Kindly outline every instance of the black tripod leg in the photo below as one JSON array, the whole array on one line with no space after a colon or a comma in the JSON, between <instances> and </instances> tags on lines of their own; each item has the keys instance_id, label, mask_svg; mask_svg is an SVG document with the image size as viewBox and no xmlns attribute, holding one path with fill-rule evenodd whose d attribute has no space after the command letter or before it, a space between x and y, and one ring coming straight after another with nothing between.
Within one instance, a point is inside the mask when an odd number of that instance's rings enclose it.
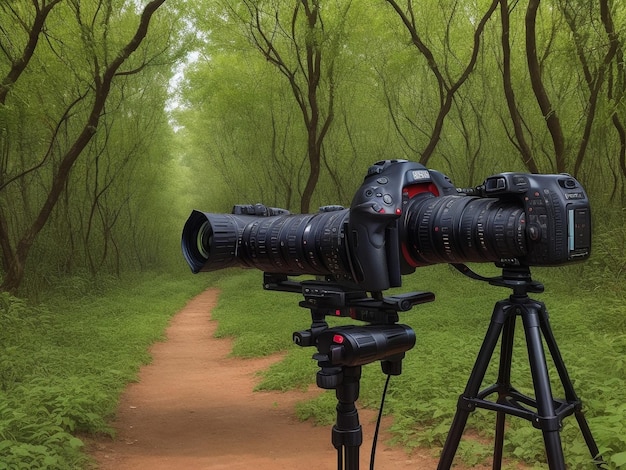
<instances>
[{"instance_id":1,"label":"black tripod leg","mask_svg":"<svg viewBox=\"0 0 626 470\"><path fill-rule=\"evenodd\" d=\"M499 396L498 401L500 402L506 398L511 388L511 368L516 317L515 315L509 315L505 321L502 333L501 352L497 384L497 388ZM503 456L503 448L506 419L506 413L500 409L497 413L495 434L494 447L493 462L492 466L493 470L500 470Z\"/></svg>"},{"instance_id":2,"label":"black tripod leg","mask_svg":"<svg viewBox=\"0 0 626 470\"><path fill-rule=\"evenodd\" d=\"M475 410L475 404L470 400L477 397L482 382L506 320L509 315L508 308L503 307L504 302L498 302L494 308L490 324L479 352L478 356L463 394L459 398L457 409L451 427L445 442L437 469L442 470L450 469L468 419L470 413Z\"/></svg>"},{"instance_id":3,"label":"black tripod leg","mask_svg":"<svg viewBox=\"0 0 626 470\"><path fill-rule=\"evenodd\" d=\"M336 395L338 402L336 409L337 411L337 420L335 425L332 430L332 442L338 453L338 470L359 470L359 448L362 443L362 428L359 422L358 413L355 403L359 395L359 382L361 375L361 366L356 366L352 367L343 367L343 378L341 383L336 386Z\"/></svg>"},{"instance_id":4,"label":"black tripod leg","mask_svg":"<svg viewBox=\"0 0 626 470\"><path fill-rule=\"evenodd\" d=\"M570 403L578 403L574 413L583 437L592 457L595 461L598 468L602 468L603 461L596 443L592 435L590 428L582 410L581 402L576 394L572 383L559 350L549 322L548 314L544 304L538 301L540 308L540 320L541 330L553 360L565 393L566 401Z\"/></svg>"},{"instance_id":5,"label":"black tripod leg","mask_svg":"<svg viewBox=\"0 0 626 470\"><path fill-rule=\"evenodd\" d=\"M529 306L527 311L522 317L524 325L531 371L537 405L537 415L533 424L542 430L546 449L548 465L551 470L560 470L565 469L565 464L560 435L560 419L556 416L545 355L542 342L540 321L538 309Z\"/></svg>"}]
</instances>

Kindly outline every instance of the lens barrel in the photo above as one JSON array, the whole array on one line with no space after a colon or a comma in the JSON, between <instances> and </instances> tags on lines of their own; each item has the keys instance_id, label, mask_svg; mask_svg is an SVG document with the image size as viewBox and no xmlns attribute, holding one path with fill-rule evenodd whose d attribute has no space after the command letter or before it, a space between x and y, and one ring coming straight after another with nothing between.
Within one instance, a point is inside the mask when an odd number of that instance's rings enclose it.
<instances>
[{"instance_id":1,"label":"lens barrel","mask_svg":"<svg viewBox=\"0 0 626 470\"><path fill-rule=\"evenodd\" d=\"M236 255L239 236L246 223L242 216L226 214L211 214L194 210L186 222L182 234L182 248L183 254L193 273L204 271L212 271L234 266L241 265Z\"/></svg>"},{"instance_id":2,"label":"lens barrel","mask_svg":"<svg viewBox=\"0 0 626 470\"><path fill-rule=\"evenodd\" d=\"M255 216L250 215L216 214L193 211L183 229L182 240L183 253L193 272L212 271L233 266L252 267L270 273L278 273L292 275L310 274L317 275L332 275L337 279L351 279L345 233L349 210L344 209L313 214L299 215Z\"/></svg>"},{"instance_id":3,"label":"lens barrel","mask_svg":"<svg viewBox=\"0 0 626 470\"><path fill-rule=\"evenodd\" d=\"M412 258L408 262L415 266L440 263L484 262L522 257L526 254L525 221L524 208L519 204L502 201L498 199L466 196L448 196L436 197L430 193L422 193L410 200L405 211L405 254Z\"/></svg>"}]
</instances>

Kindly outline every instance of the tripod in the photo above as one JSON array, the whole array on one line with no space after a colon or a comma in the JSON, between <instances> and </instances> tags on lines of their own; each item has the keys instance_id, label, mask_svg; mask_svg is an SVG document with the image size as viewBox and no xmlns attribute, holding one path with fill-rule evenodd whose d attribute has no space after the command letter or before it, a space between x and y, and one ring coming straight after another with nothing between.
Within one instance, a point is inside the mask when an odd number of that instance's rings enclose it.
<instances>
[{"instance_id":1,"label":"tripod","mask_svg":"<svg viewBox=\"0 0 626 470\"><path fill-rule=\"evenodd\" d=\"M478 407L497 412L494 448L493 469L501 469L506 414L518 416L531 422L534 427L542 430L548 465L551 470L565 469L565 464L560 434L562 419L574 414L592 458L598 468L602 468L603 461L582 410L582 405L574 390L550 326L544 303L528 298L528 292L537 293L543 292L543 284L532 281L528 266L503 266L502 277L489 280L490 284L511 288L513 293L509 298L496 303L488 329L464 392L459 398L456 412L439 461L438 470L450 468L470 413ZM519 315L522 320L527 346L535 398L520 393L511 384L511 363L516 320ZM551 355L565 393L565 399L555 399L552 394L542 339L542 334ZM480 387L500 336L502 337L498 377L496 383L480 391ZM498 397L494 401L486 399L495 393Z\"/></svg>"},{"instance_id":2,"label":"tripod","mask_svg":"<svg viewBox=\"0 0 626 470\"><path fill-rule=\"evenodd\" d=\"M374 292L370 297L363 291L347 288L330 280L293 282L284 275L264 273L264 286L265 290L273 290L303 293L304 299L299 305L310 310L312 322L310 329L293 332L293 342L302 347L315 347L318 352L312 356L320 368L316 376L317 386L323 389L335 389L337 400L337 418L332 430L331 442L337 451L337 470L359 470L359 451L363 436L355 403L359 395L362 366L380 360L383 373L389 376L401 374L405 352L413 347L416 341L415 333L410 327L397 323L400 311L408 311L415 305L434 300L434 294L427 292L412 292L386 297ZM342 316L369 323L363 326L353 325L330 327L326 321L327 316Z\"/></svg>"},{"instance_id":3,"label":"tripod","mask_svg":"<svg viewBox=\"0 0 626 470\"><path fill-rule=\"evenodd\" d=\"M338 469L359 470L359 448L362 443L363 434L355 404L359 394L361 371L361 366L347 367L321 367L317 375L317 383L320 388L329 389L335 389L338 402L336 409L337 413L336 423L333 427L331 441L337 452Z\"/></svg>"}]
</instances>

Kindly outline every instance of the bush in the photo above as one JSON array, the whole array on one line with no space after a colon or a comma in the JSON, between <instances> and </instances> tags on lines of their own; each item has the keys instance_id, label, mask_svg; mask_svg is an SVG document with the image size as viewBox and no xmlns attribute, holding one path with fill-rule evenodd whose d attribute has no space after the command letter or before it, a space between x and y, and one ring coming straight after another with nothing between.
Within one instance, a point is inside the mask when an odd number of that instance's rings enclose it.
<instances>
[{"instance_id":1,"label":"bush","mask_svg":"<svg viewBox=\"0 0 626 470\"><path fill-rule=\"evenodd\" d=\"M48 332L51 322L50 313L43 307L29 307L26 302L5 293L0 294L0 469L41 468L74 468L86 460L80 451L83 443L71 433L85 427L84 419L95 419L92 413L86 411L88 396L67 382L51 384L50 379L36 378L37 374L44 372L46 351L39 338Z\"/></svg>"},{"instance_id":2,"label":"bush","mask_svg":"<svg viewBox=\"0 0 626 470\"><path fill-rule=\"evenodd\" d=\"M24 300L0 292L0 469L42 468L53 469L81 468L87 464L88 458L82 451L82 442L76 435L91 434L108 434L112 432L107 423L115 410L119 395L127 383L135 378L140 365L149 360L148 347L160 338L171 316L181 308L187 300L205 288L209 278L164 276L144 273L116 285L111 282L105 288L106 296L102 295L102 285L94 291L81 278L68 279L54 291L46 293L48 308L30 305Z\"/></svg>"}]
</instances>

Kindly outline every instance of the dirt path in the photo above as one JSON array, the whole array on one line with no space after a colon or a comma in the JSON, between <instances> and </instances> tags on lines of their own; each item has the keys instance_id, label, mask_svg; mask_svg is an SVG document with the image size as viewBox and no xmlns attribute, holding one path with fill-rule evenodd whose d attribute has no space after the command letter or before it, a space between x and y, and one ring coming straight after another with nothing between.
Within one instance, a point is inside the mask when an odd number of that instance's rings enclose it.
<instances>
[{"instance_id":1,"label":"dirt path","mask_svg":"<svg viewBox=\"0 0 626 470\"><path fill-rule=\"evenodd\" d=\"M118 432L115 440L103 439L92 443L92 454L101 470L148 469L253 469L257 470L299 468L337 469L336 452L330 442L330 427L316 427L309 423L298 422L293 411L295 403L307 398L304 392L252 392L256 383L255 372L277 361L280 357L247 360L229 357L231 340L214 338L216 323L210 320L210 311L216 305L217 291L208 290L195 298L173 318L167 330L167 340L154 345L151 350L153 362L141 369L138 382L130 385L122 396L114 426ZM407 456L403 450L389 447L384 434L379 440L376 469L433 469L438 464L428 451ZM363 428L364 442L361 448L361 468L369 468L369 454L373 432L375 413L368 410L358 410Z\"/></svg>"}]
</instances>

